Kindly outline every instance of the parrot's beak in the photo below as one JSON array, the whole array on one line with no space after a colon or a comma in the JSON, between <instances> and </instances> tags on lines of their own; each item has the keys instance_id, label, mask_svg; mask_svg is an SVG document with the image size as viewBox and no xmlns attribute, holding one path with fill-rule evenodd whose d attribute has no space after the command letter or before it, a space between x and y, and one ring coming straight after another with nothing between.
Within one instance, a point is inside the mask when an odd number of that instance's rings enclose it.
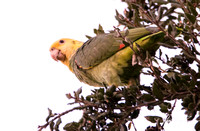
<instances>
[{"instance_id":1,"label":"parrot's beak","mask_svg":"<svg viewBox=\"0 0 200 131\"><path fill-rule=\"evenodd\" d=\"M50 50L50 54L53 60L54 59L56 61L61 60L59 61L64 61L66 57L65 56L59 49L51 48Z\"/></svg>"}]
</instances>

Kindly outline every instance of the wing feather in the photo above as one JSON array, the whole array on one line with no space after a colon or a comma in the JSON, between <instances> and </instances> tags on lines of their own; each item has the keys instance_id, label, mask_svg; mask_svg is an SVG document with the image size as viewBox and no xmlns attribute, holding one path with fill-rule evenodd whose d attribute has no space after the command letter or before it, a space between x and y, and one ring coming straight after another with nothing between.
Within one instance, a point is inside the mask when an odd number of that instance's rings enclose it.
<instances>
[{"instance_id":1,"label":"wing feather","mask_svg":"<svg viewBox=\"0 0 200 131\"><path fill-rule=\"evenodd\" d=\"M125 47L121 48L120 49L120 44L122 44L122 38L117 37L116 33L110 33L108 34L101 34L95 37L90 39L83 44L82 47L79 48L75 54L74 58L77 66L83 69L90 69L99 64L103 61L110 57ZM133 42L140 38L141 38L152 33L146 29L145 27L141 28L130 29L127 37ZM124 33L126 32L121 32L122 35L126 34Z\"/></svg>"}]
</instances>

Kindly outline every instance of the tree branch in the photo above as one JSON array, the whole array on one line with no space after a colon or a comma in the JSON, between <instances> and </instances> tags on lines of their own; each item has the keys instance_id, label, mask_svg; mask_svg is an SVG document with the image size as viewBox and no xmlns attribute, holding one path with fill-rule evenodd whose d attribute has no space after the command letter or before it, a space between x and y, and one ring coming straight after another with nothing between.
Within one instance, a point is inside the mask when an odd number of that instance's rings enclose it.
<instances>
[{"instance_id":1,"label":"tree branch","mask_svg":"<svg viewBox=\"0 0 200 131\"><path fill-rule=\"evenodd\" d=\"M51 120L49 121L45 124L40 126L39 124L38 129L39 127L38 131L41 131L48 126L49 126L50 123L55 121L57 119L65 115L66 114L67 114L75 110L79 110L87 107L88 106L77 106L79 107L75 107L71 109L61 113L56 116Z\"/></svg>"}]
</instances>

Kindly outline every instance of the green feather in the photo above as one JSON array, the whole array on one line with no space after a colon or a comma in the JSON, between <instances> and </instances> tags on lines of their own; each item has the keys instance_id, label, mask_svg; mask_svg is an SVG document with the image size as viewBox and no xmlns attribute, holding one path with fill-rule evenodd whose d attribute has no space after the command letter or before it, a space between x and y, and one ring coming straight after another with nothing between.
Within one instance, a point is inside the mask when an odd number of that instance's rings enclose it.
<instances>
[{"instance_id":1,"label":"green feather","mask_svg":"<svg viewBox=\"0 0 200 131\"><path fill-rule=\"evenodd\" d=\"M123 86L127 85L130 78L134 78L138 79L142 66L136 64L136 65L132 66L132 55L136 52L137 54L138 50L137 45L139 45L141 49L145 51L147 50L151 53L155 53L159 46L156 42L164 40L164 33L160 31L156 28L133 28L135 29L130 29L128 35L126 36L129 40L133 42L133 46L134 52L129 46L119 49L121 43L122 45L122 38L117 36L117 32L105 34L100 34L84 43L82 47L80 47L70 61L70 65L75 73L79 80L88 84L92 86L114 85L119 86ZM124 36L126 32L120 32L121 35Z\"/></svg>"}]
</instances>

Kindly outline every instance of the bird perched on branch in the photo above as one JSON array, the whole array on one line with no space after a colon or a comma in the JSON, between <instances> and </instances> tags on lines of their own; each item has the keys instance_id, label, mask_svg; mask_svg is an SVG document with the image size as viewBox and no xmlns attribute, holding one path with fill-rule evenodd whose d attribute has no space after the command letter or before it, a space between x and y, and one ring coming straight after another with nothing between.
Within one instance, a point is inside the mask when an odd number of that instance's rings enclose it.
<instances>
[{"instance_id":1,"label":"bird perched on branch","mask_svg":"<svg viewBox=\"0 0 200 131\"><path fill-rule=\"evenodd\" d=\"M116 86L126 86L130 79L138 80L139 76L142 66L138 64L133 64L132 60L136 58L134 55L138 53L140 48L144 54L147 50L151 54L155 54L155 52L159 46L157 42L164 40L164 33L156 28L151 27L147 28L143 27L140 28L129 29L128 31L115 31L111 33L102 33L90 39L84 43L76 40L64 38L59 40L52 44L50 48L50 53L52 58L57 61L61 61L64 64L69 67L70 71L72 71L80 81L85 83L89 85L98 87L115 85Z\"/></svg>"}]
</instances>

